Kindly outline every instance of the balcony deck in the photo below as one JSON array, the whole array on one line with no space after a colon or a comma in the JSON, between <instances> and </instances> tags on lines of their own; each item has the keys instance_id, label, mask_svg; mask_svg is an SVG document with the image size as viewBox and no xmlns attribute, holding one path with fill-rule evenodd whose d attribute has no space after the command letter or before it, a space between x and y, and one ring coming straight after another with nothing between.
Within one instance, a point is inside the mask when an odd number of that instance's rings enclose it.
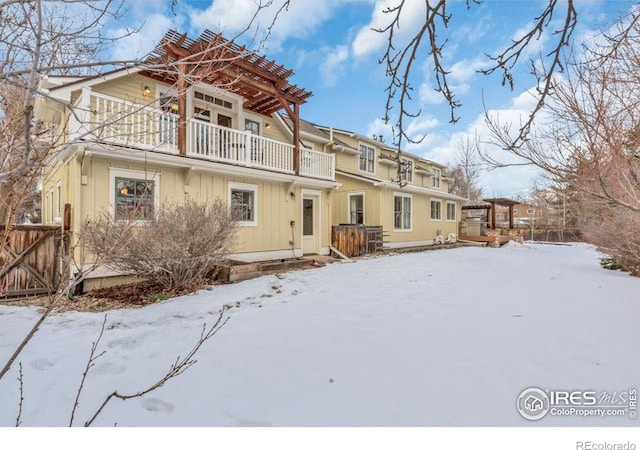
<instances>
[{"instance_id":1,"label":"balcony deck","mask_svg":"<svg viewBox=\"0 0 640 450\"><path fill-rule=\"evenodd\" d=\"M85 113L71 118L69 126L70 137L113 144L130 148L179 155L177 143L178 139L178 126L180 118L178 114L85 90L75 104ZM289 174L295 174L293 165L295 149L293 145L242 131L224 127L192 118L187 120L186 132L187 140L186 157L224 163ZM334 155L301 148L299 176L335 181L335 164Z\"/></svg>"}]
</instances>

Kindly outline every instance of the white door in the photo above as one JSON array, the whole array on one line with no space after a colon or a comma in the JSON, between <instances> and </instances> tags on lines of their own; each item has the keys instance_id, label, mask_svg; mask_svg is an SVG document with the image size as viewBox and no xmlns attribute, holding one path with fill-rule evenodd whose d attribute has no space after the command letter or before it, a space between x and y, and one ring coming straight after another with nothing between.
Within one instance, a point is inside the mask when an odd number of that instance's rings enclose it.
<instances>
[{"instance_id":1,"label":"white door","mask_svg":"<svg viewBox=\"0 0 640 450\"><path fill-rule=\"evenodd\" d=\"M320 229L318 221L319 217L318 210L317 210L319 202L318 197L312 196L303 196L302 215L302 246L303 254L312 254L319 253L319 237Z\"/></svg>"}]
</instances>

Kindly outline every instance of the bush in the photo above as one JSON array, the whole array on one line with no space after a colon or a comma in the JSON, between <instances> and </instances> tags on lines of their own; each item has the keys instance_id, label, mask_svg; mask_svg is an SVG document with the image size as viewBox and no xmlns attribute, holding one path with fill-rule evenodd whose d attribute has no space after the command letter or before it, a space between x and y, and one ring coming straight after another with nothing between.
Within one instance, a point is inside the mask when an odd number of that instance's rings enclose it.
<instances>
[{"instance_id":1,"label":"bush","mask_svg":"<svg viewBox=\"0 0 640 450\"><path fill-rule=\"evenodd\" d=\"M115 221L105 214L97 220L86 224L83 231L83 241L87 249L103 263L120 271L138 276L156 283L167 291L192 290L202 287L217 274L221 263L230 252L234 237L235 223L232 213L223 201L219 199L213 202L197 202L187 198L183 203L166 205L159 210L155 218L147 221Z\"/></svg>"}]
</instances>

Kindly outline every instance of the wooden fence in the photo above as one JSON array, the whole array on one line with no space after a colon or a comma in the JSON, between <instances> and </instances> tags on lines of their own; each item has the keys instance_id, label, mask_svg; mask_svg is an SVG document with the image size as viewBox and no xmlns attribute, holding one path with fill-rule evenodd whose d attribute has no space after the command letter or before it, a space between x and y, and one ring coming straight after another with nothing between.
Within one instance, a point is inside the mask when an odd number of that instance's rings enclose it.
<instances>
[{"instance_id":1,"label":"wooden fence","mask_svg":"<svg viewBox=\"0 0 640 450\"><path fill-rule=\"evenodd\" d=\"M62 273L62 253L64 249L63 231L61 226L31 225L15 225L7 232L4 226L0 226L0 279L0 301L21 297L36 296L55 292L61 279Z\"/></svg>"},{"instance_id":2,"label":"wooden fence","mask_svg":"<svg viewBox=\"0 0 640 450\"><path fill-rule=\"evenodd\" d=\"M347 225L344 224L332 227L332 246L348 257L356 257L381 251L383 246L383 231L381 226Z\"/></svg>"}]
</instances>

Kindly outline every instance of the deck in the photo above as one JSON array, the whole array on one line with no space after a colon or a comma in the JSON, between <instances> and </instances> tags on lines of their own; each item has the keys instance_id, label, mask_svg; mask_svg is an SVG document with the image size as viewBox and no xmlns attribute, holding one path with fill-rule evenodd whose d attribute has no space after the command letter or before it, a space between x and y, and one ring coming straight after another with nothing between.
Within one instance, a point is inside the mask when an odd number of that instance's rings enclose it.
<instances>
[{"instance_id":1,"label":"deck","mask_svg":"<svg viewBox=\"0 0 640 450\"><path fill-rule=\"evenodd\" d=\"M505 244L511 240L514 240L514 237L504 235L506 236L460 236L459 239L461 242L468 241L482 243L486 245L495 244L498 239L500 247Z\"/></svg>"}]
</instances>

